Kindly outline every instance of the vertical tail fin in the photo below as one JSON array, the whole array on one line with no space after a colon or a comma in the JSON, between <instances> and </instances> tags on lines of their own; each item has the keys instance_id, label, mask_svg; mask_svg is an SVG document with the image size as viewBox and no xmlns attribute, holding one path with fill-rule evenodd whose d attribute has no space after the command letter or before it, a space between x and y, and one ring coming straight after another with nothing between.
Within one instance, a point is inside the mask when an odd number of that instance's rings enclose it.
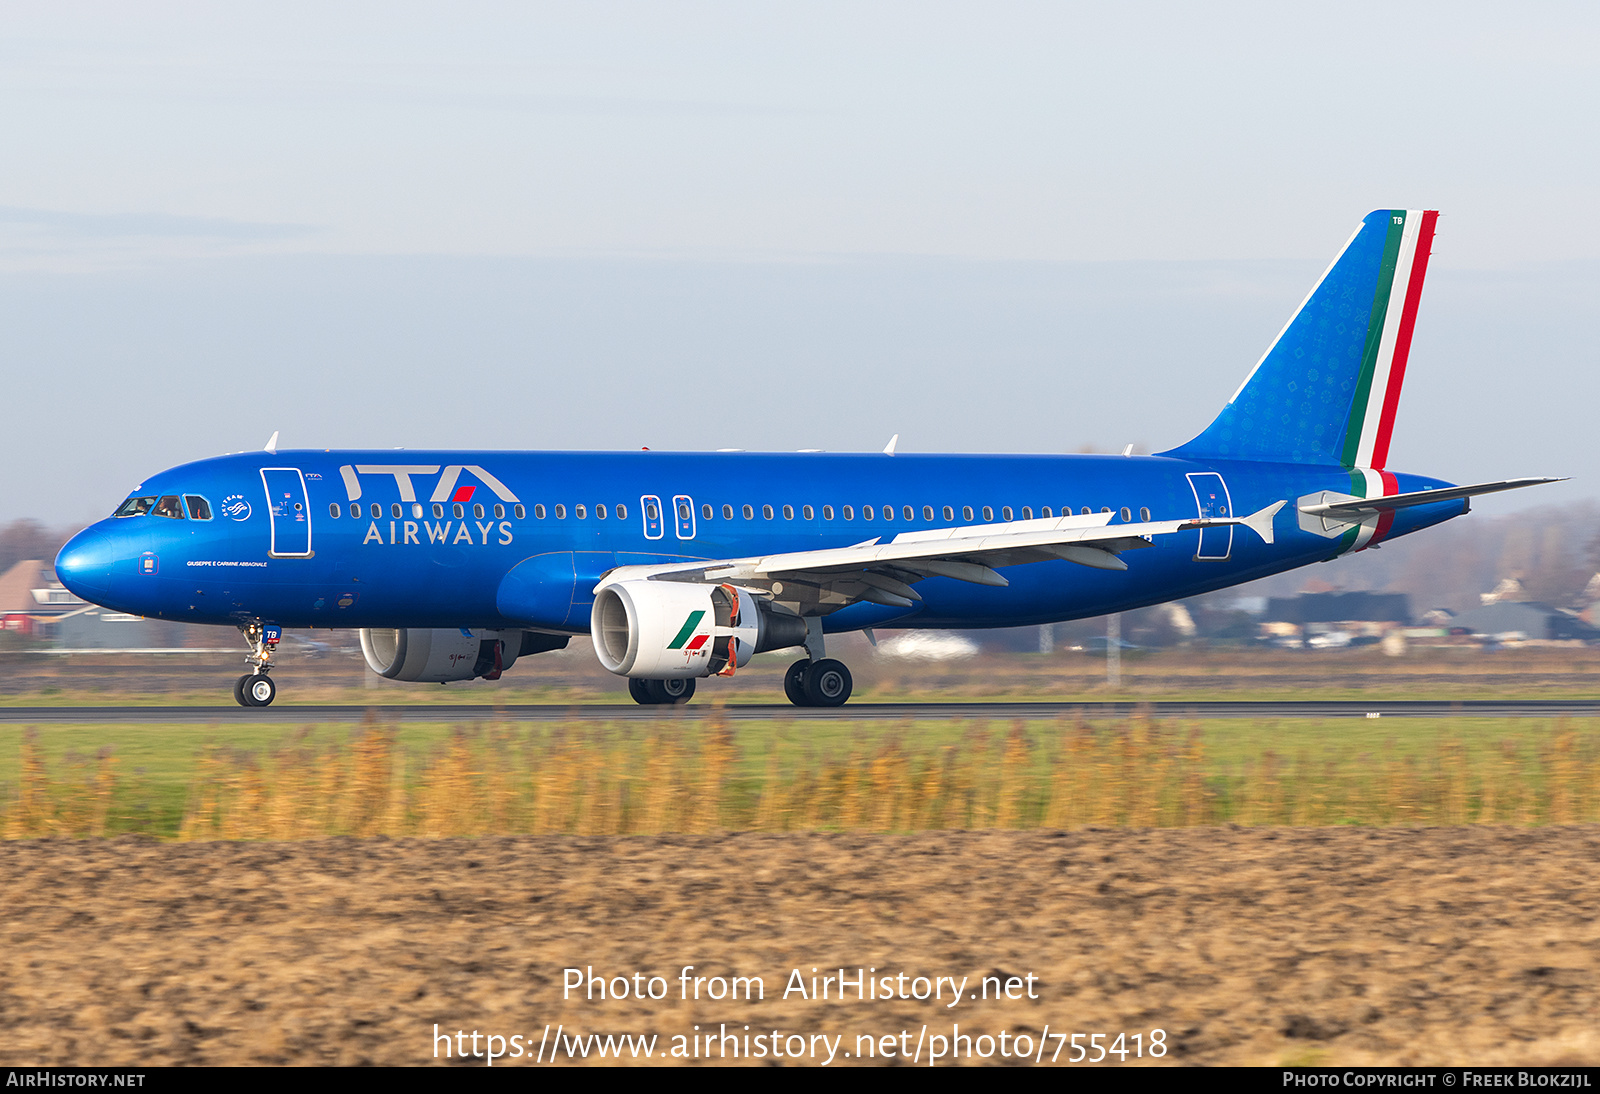
<instances>
[{"instance_id":1,"label":"vertical tail fin","mask_svg":"<svg viewBox=\"0 0 1600 1094\"><path fill-rule=\"evenodd\" d=\"M1417 310L1438 215L1436 211L1378 210L1368 215L1218 417L1197 438L1163 455L1383 468L1386 463Z\"/></svg>"}]
</instances>

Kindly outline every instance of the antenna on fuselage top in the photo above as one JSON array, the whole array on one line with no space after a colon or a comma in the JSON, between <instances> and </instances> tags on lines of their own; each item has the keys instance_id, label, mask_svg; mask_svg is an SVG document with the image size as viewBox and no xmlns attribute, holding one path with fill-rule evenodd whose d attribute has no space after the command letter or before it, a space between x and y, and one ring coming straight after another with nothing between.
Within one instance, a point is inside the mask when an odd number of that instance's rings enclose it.
<instances>
[{"instance_id":1,"label":"antenna on fuselage top","mask_svg":"<svg viewBox=\"0 0 1600 1094\"><path fill-rule=\"evenodd\" d=\"M895 454L895 448L899 438L899 433L892 436L884 448L882 453L892 456Z\"/></svg>"},{"instance_id":2,"label":"antenna on fuselage top","mask_svg":"<svg viewBox=\"0 0 1600 1094\"><path fill-rule=\"evenodd\" d=\"M274 431L264 447L262 451L275 454L279 436L279 431Z\"/></svg>"}]
</instances>

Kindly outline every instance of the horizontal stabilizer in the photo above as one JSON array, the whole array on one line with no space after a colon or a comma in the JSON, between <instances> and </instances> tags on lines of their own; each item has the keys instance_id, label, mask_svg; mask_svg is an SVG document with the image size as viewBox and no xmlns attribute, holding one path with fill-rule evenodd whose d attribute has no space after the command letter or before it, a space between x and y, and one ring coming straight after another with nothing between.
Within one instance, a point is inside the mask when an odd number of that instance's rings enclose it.
<instances>
[{"instance_id":1,"label":"horizontal stabilizer","mask_svg":"<svg viewBox=\"0 0 1600 1094\"><path fill-rule=\"evenodd\" d=\"M1565 480L1561 478L1525 478L1490 483L1443 488L1378 497L1301 505L1299 511L1308 515L1359 520L1376 513L1483 495Z\"/></svg>"}]
</instances>

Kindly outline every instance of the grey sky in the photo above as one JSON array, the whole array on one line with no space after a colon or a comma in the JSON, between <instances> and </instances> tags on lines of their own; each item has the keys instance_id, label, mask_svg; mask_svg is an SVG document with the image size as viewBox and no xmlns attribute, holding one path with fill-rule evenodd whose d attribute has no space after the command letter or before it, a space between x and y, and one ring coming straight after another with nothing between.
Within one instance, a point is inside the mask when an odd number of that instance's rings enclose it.
<instances>
[{"instance_id":1,"label":"grey sky","mask_svg":"<svg viewBox=\"0 0 1600 1094\"><path fill-rule=\"evenodd\" d=\"M1364 212L1387 204L1444 209L1391 463L1461 481L1541 473L1574 475L1542 500L1594 496L1595 323L1600 275L1599 11L1590 5L1234 5L892 4L276 5L248 13L227 5L0 4L0 368L10 409L0 441L0 519L95 517L151 469L261 442L279 428L287 445L875 448L893 431L915 450L1065 450L1177 444L1209 421Z\"/></svg>"}]
</instances>

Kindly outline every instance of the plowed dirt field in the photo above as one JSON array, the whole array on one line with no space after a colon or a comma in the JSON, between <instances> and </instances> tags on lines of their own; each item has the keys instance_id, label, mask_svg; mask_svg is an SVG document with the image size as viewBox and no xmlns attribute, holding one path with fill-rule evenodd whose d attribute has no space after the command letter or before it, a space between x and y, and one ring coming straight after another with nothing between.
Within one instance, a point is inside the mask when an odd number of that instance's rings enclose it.
<instances>
[{"instance_id":1,"label":"plowed dirt field","mask_svg":"<svg viewBox=\"0 0 1600 1094\"><path fill-rule=\"evenodd\" d=\"M1537 829L1218 829L767 836L763 835L165 844L141 840L4 842L0 854L0 1063L76 1065L447 1062L434 1026L455 1048L500 1049L506 1067L600 1049L573 1034L654 1034L651 1062L709 1062L697 1036L713 1033L712 1063L733 1045L759 1063L821 1062L834 1044L833 1067L903 1051L925 1065L945 1037L943 1063L1018 1063L1019 1034L1049 1062L1063 1034L1121 1034L1131 1063L1345 1063L1532 1064L1600 1062L1600 826ZM875 968L894 991L931 991L935 976L967 981L958 1005L942 979L939 999L840 1000L783 996L796 969L806 985L840 969ZM564 968L589 969L665 995L662 1000L563 1000ZM708 998L736 976L761 977L764 999ZM969 998L992 975L991 994L1015 976L1012 999ZM700 1000L680 997L699 975ZM1166 1054L1150 1058L1152 1029Z\"/></svg>"}]
</instances>

